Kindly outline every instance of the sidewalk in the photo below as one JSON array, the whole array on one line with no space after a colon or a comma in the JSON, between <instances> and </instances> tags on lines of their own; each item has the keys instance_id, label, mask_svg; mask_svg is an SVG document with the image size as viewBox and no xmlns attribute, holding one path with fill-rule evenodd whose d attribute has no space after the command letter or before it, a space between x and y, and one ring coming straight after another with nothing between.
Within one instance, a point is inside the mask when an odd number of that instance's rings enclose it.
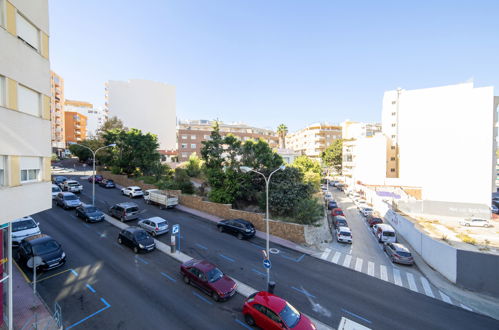
<instances>
[{"instance_id":1,"label":"sidewalk","mask_svg":"<svg viewBox=\"0 0 499 330\"><path fill-rule=\"evenodd\" d=\"M35 321L39 329L57 329L55 321L45 305L38 296L33 293L33 288L27 281L31 281L23 276L26 276L21 272L15 263L12 268L13 272L13 323L14 329L33 329Z\"/></svg>"}]
</instances>

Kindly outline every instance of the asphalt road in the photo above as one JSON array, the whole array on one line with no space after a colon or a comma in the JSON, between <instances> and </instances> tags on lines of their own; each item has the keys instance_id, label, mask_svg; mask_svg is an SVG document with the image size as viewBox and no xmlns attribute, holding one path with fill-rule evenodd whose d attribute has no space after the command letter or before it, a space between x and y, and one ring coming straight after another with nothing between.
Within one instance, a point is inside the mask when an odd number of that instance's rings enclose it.
<instances>
[{"instance_id":1,"label":"asphalt road","mask_svg":"<svg viewBox=\"0 0 499 330\"><path fill-rule=\"evenodd\" d=\"M271 247L279 248L279 253L272 255L272 278L277 282L276 293L289 301L300 310L326 324L336 327L343 316L374 329L490 329L499 328L499 321L457 307L361 273L293 251L271 243ZM122 298L118 298L114 309L120 310L127 323L148 314L146 310L152 308L160 318L163 310L175 322L186 321L185 325L194 327L195 318L183 308L170 308L170 302L190 306L194 302L204 309L200 314L225 324L224 328L236 328L240 326L235 321L242 304L242 298L238 297L223 305L222 312L211 313L219 304L209 305L192 294L193 288L186 288L178 281L174 286L176 291L179 286L180 293L170 289L172 282L161 277L160 271L178 276L178 264L161 255L159 251L141 257L149 262L146 266L136 259L131 251L123 251L114 244L117 231L105 223L85 226L72 217L74 212L58 210L46 211L51 222L50 226L43 224L42 231L47 232L54 230L53 236L60 240L68 248L69 256L77 256L82 265L94 267L101 262L110 268L103 277L112 282L112 278L121 278L110 285L112 293L121 292ZM257 289L265 289L265 275L262 263L261 251L265 245L263 240L256 238L246 241L241 241L231 235L219 233L212 222L178 210L160 210L157 206L146 205L141 198L133 200L145 211L143 217L160 216L168 220L170 225L178 223L181 229L181 251L193 257L207 259L218 265L224 272ZM118 189L107 190L96 186L96 205L105 210L109 204L131 200L121 195ZM84 184L83 201L89 202L91 198L91 185L83 180L79 180ZM128 303L118 304L129 300L138 301L141 308L130 308ZM164 242L170 242L169 234L158 238ZM116 326L118 321L113 315L109 322ZM107 238L95 232L103 233L101 227L106 229ZM116 253L124 256L118 260L114 260ZM137 221L130 221L128 225L134 225ZM135 286L142 289L130 289ZM114 293L106 294L106 298Z\"/></svg>"}]
</instances>

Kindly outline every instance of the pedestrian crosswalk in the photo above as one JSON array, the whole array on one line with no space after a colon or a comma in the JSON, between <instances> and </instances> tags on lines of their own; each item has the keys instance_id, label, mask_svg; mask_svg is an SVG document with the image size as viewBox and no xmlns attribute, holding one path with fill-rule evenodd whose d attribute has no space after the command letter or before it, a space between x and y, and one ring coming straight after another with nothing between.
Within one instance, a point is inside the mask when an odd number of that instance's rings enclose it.
<instances>
[{"instance_id":1,"label":"pedestrian crosswalk","mask_svg":"<svg viewBox=\"0 0 499 330\"><path fill-rule=\"evenodd\" d=\"M447 303L456 305L465 309L470 310L472 309L458 302L453 301L450 297L430 284L428 280L416 271L411 269L405 270L393 265L376 264L375 262L358 257L351 255L353 254L336 251L330 248L326 248L320 255L320 259L330 262L365 273L369 275L411 290L418 293L424 294L432 298L439 299Z\"/></svg>"}]
</instances>

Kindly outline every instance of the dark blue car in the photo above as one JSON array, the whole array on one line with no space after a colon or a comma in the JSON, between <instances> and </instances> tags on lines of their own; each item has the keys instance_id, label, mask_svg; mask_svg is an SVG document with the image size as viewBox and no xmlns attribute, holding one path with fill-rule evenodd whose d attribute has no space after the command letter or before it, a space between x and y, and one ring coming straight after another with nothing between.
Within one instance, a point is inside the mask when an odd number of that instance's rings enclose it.
<instances>
[{"instance_id":1,"label":"dark blue car","mask_svg":"<svg viewBox=\"0 0 499 330\"><path fill-rule=\"evenodd\" d=\"M333 200L332 200L328 202L328 210L330 210L338 207L337 202Z\"/></svg>"},{"instance_id":2,"label":"dark blue car","mask_svg":"<svg viewBox=\"0 0 499 330\"><path fill-rule=\"evenodd\" d=\"M104 219L104 213L97 208L91 205L88 205L84 204L76 208L76 216L86 221L87 222L96 222L103 221Z\"/></svg>"}]
</instances>

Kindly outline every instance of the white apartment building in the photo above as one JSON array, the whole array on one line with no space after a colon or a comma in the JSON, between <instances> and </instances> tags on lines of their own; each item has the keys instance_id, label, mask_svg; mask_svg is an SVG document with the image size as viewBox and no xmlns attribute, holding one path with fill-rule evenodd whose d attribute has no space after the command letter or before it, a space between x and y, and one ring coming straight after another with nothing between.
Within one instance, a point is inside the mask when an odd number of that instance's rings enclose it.
<instances>
[{"instance_id":1,"label":"white apartment building","mask_svg":"<svg viewBox=\"0 0 499 330\"><path fill-rule=\"evenodd\" d=\"M12 308L12 266L11 231L8 224L13 220L51 208L51 145L50 102L51 88L50 81L48 0L0 0L0 210L0 234L5 238L0 245L0 258L7 261L2 267L1 281L7 280L8 285L2 285L0 294L5 297L0 304L0 327L13 329Z\"/></svg>"},{"instance_id":2,"label":"white apartment building","mask_svg":"<svg viewBox=\"0 0 499 330\"><path fill-rule=\"evenodd\" d=\"M378 132L382 132L382 125L379 123L370 123L356 122L347 120L341 123L342 131L342 139L358 139L358 138L374 136Z\"/></svg>"},{"instance_id":3,"label":"white apartment building","mask_svg":"<svg viewBox=\"0 0 499 330\"><path fill-rule=\"evenodd\" d=\"M97 130L104 124L107 119L107 112L102 108L98 108L94 107L91 103L81 101L65 100L65 111L72 112L76 112L83 115L87 117L86 126L86 134L87 138L95 138Z\"/></svg>"},{"instance_id":4,"label":"white apartment building","mask_svg":"<svg viewBox=\"0 0 499 330\"><path fill-rule=\"evenodd\" d=\"M122 120L125 126L142 130L145 133L157 134L160 150L173 150L177 148L176 139L176 95L175 86L153 81L135 79L127 81L108 81L106 84L105 94L106 100L106 110L110 116L116 116Z\"/></svg>"},{"instance_id":5,"label":"white apartment building","mask_svg":"<svg viewBox=\"0 0 499 330\"><path fill-rule=\"evenodd\" d=\"M306 155L309 157L317 159L320 158L322 152L336 140L342 138L342 131L341 126L323 122L321 123L314 123L296 132L286 135L286 146L301 155Z\"/></svg>"}]
</instances>

